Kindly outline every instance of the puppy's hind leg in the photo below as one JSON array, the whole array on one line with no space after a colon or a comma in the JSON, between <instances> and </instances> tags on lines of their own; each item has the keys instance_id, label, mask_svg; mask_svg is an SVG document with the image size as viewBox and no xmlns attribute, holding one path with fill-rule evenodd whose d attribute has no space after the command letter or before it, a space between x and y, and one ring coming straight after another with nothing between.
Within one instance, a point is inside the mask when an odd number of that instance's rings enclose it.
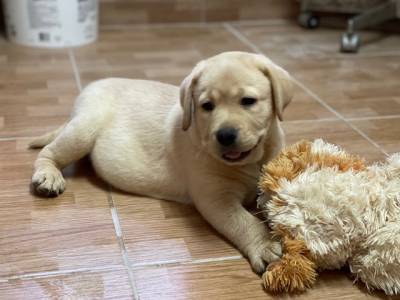
<instances>
[{"instance_id":1,"label":"puppy's hind leg","mask_svg":"<svg viewBox=\"0 0 400 300\"><path fill-rule=\"evenodd\" d=\"M60 133L65 126L67 124L63 124L63 125L56 129L57 130L52 131L40 136L33 139L29 144L29 148L34 149L38 148L42 148L53 141Z\"/></svg>"},{"instance_id":2,"label":"puppy's hind leg","mask_svg":"<svg viewBox=\"0 0 400 300\"><path fill-rule=\"evenodd\" d=\"M82 117L76 116L68 123L65 126L53 140L41 150L34 164L34 173L32 179L32 183L37 192L42 195L50 197L56 196L63 192L65 188L65 181L61 172L62 169L69 164L83 157L91 151L99 128L99 121L92 118Z\"/></svg>"}]
</instances>

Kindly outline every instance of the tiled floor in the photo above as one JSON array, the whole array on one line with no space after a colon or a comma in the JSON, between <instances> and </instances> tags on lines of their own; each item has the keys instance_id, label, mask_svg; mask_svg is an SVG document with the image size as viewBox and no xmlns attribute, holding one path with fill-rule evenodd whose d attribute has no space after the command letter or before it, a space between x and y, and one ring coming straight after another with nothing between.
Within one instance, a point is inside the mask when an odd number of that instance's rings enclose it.
<instances>
[{"instance_id":1,"label":"tiled floor","mask_svg":"<svg viewBox=\"0 0 400 300\"><path fill-rule=\"evenodd\" d=\"M56 127L68 117L74 97L89 81L108 76L146 78L178 84L198 60L226 50L242 50L262 52L289 70L297 81L295 99L286 112L284 125L289 143L305 138L321 137L344 146L350 151L363 155L370 161L383 159L385 154L400 151L400 36L366 33L363 37L367 43L357 55L344 55L337 51L340 31L323 29L307 31L284 21L272 22L151 26L103 27L98 43L81 48L66 50L40 50L16 46L0 41L0 299L124 299L128 298L155 299L268 299L273 297L263 291L260 279L252 273L248 264L232 246L207 225L193 208L173 203L137 197L113 190L96 178L87 160L65 169L68 185L66 192L56 199L41 199L32 195L29 188L32 164L38 151L26 150L30 137ZM315 288L297 299L350 299L385 298L379 293L369 295L342 272L323 273Z\"/></svg>"}]
</instances>

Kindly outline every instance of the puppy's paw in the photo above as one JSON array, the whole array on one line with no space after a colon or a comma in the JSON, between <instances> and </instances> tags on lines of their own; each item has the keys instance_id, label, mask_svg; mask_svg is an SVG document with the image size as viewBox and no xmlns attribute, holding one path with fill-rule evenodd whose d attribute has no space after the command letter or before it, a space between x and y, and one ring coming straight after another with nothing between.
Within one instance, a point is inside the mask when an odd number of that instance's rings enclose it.
<instances>
[{"instance_id":1,"label":"puppy's paw","mask_svg":"<svg viewBox=\"0 0 400 300\"><path fill-rule=\"evenodd\" d=\"M248 257L251 265L253 269L256 273L260 274L264 272L268 264L269 263L274 261L279 260L282 253L281 244L277 242L273 241L269 239L266 239L250 247L248 253Z\"/></svg>"},{"instance_id":2,"label":"puppy's paw","mask_svg":"<svg viewBox=\"0 0 400 300\"><path fill-rule=\"evenodd\" d=\"M49 197L55 197L62 193L65 189L65 181L61 173L58 169L54 168L54 169L39 170L35 172L32 178L32 184L36 191L41 195Z\"/></svg>"}]
</instances>

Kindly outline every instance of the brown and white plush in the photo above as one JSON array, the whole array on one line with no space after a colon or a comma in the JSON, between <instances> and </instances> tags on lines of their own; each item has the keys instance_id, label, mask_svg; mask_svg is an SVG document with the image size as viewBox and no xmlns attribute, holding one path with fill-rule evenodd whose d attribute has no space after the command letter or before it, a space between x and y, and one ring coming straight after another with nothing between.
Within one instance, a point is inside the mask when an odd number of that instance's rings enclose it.
<instances>
[{"instance_id":1,"label":"brown and white plush","mask_svg":"<svg viewBox=\"0 0 400 300\"><path fill-rule=\"evenodd\" d=\"M391 156L385 162L366 166L362 159L347 153L335 145L329 144L319 139L313 142L303 141L285 149L272 161L264 167L259 186L264 193L259 199L259 204L265 211L271 227L277 236L281 238L284 253L280 261L271 263L263 277L265 288L272 292L288 292L303 291L312 286L317 276L316 270L337 269L347 264L354 277L364 282L368 289L379 289L390 295L400 294L400 152Z\"/></svg>"}]
</instances>

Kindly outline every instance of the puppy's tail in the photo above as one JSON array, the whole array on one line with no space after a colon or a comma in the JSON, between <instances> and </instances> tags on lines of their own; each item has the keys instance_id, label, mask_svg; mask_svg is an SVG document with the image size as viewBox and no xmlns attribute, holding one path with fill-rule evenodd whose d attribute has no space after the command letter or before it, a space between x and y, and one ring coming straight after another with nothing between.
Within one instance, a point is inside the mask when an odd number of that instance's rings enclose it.
<instances>
[{"instance_id":1,"label":"puppy's tail","mask_svg":"<svg viewBox=\"0 0 400 300\"><path fill-rule=\"evenodd\" d=\"M41 148L52 142L55 139L65 126L67 124L64 124L58 128L57 129L45 134L38 137L37 137L29 143L29 147L30 149Z\"/></svg>"}]
</instances>

